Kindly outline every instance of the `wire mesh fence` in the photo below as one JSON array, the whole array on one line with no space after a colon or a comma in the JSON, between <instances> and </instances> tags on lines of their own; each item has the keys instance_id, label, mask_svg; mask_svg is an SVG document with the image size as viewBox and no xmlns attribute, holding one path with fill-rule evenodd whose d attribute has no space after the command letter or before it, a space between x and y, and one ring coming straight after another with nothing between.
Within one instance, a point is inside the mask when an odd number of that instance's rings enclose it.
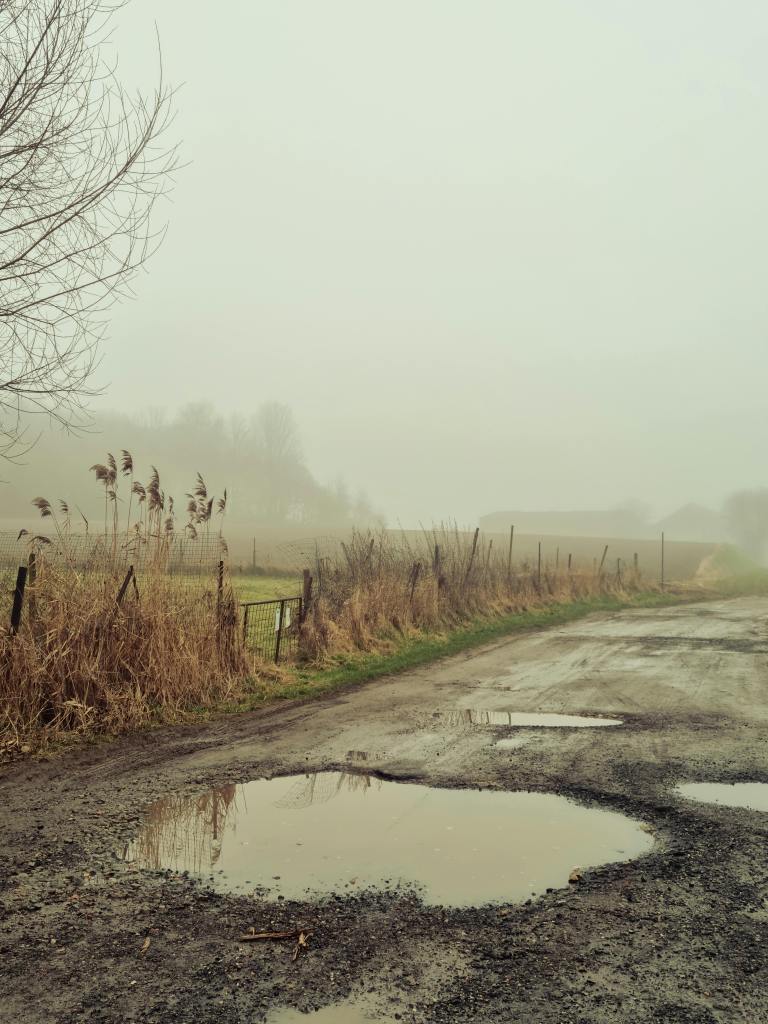
<instances>
[{"instance_id":1,"label":"wire mesh fence","mask_svg":"<svg viewBox=\"0 0 768 1024\"><path fill-rule=\"evenodd\" d=\"M132 531L119 534L33 534L27 531L17 533L0 532L0 571L14 570L17 566L27 563L30 554L36 554L50 564L82 572L118 571L132 564L137 574L155 569L170 575L195 576L208 576L215 573L220 560L228 555L226 540L218 534L192 537L182 533L137 533Z\"/></svg>"},{"instance_id":2,"label":"wire mesh fence","mask_svg":"<svg viewBox=\"0 0 768 1024\"><path fill-rule=\"evenodd\" d=\"M243 636L246 646L266 660L277 662L291 658L298 653L299 641L299 630L302 614L302 597L241 603Z\"/></svg>"},{"instance_id":3,"label":"wire mesh fence","mask_svg":"<svg viewBox=\"0 0 768 1024\"><path fill-rule=\"evenodd\" d=\"M225 600L231 600L226 565L226 544L221 536L192 538L164 535L145 538L66 534L59 536L34 535L23 532L19 534L0 533L0 629L16 632L22 612L16 605L23 604L23 620L33 615L41 626L52 616L67 593L88 592L95 607L102 601L111 606L126 608L133 603L161 600L166 608L184 606L190 634L195 632L200 620L221 615ZM19 591L20 574L24 576L21 597Z\"/></svg>"},{"instance_id":4,"label":"wire mesh fence","mask_svg":"<svg viewBox=\"0 0 768 1024\"><path fill-rule=\"evenodd\" d=\"M295 657L299 649L299 630L302 614L301 596L239 603L230 589L226 542L220 536L191 538L171 536L157 537L146 542L134 537L130 539L88 535L56 537L41 535L0 533L0 621L14 632L20 617L19 573L25 577L26 594L21 593L25 618L34 613L41 622L47 617L46 599L34 582L53 571L62 582L69 578L88 588L95 598L111 595L116 607L126 607L132 602L140 602L147 591L157 594L158 584L162 585L165 602L189 601L190 591L194 592L194 615L221 617L223 603L233 599L238 603L243 640L247 649L266 660L277 662ZM195 623L190 620L189 628L194 631Z\"/></svg>"}]
</instances>

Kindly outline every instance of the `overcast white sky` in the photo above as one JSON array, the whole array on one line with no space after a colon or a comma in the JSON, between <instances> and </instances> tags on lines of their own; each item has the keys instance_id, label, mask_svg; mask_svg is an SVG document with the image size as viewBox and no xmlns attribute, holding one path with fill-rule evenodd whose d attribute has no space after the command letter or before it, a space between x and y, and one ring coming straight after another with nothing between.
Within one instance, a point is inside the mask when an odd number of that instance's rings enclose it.
<instances>
[{"instance_id":1,"label":"overcast white sky","mask_svg":"<svg viewBox=\"0 0 768 1024\"><path fill-rule=\"evenodd\" d=\"M215 6L170 0L131 0L115 38L126 80L151 82L155 20L162 40L167 78L180 84L177 127L189 166L178 175L166 244L138 284L137 300L116 310L102 369L109 408L138 409L208 399L222 410L247 412L265 398L286 401L295 408L311 469L325 482L342 473L352 486L363 486L391 520L473 519L497 507L600 507L637 495L663 511L690 499L716 504L733 488L768 483L768 290L766 286L768 4L748 0L237 0Z\"/></svg>"}]
</instances>

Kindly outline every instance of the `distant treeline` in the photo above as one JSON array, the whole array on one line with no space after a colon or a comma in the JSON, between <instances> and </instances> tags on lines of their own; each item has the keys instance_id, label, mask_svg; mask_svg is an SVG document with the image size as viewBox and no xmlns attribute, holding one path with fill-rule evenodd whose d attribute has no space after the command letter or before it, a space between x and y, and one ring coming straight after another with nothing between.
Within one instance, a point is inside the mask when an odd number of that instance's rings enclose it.
<instances>
[{"instance_id":1,"label":"distant treeline","mask_svg":"<svg viewBox=\"0 0 768 1024\"><path fill-rule=\"evenodd\" d=\"M158 468L164 494L175 497L177 510L184 507L186 493L192 489L198 472L204 475L210 493L220 496L228 489L227 517L238 522L264 526L294 525L314 528L375 525L381 521L363 493L353 495L342 481L326 487L317 481L306 464L291 408L276 402L264 402L249 416L223 416L208 404L188 404L172 417L153 411L141 415L101 414L90 432L76 436L56 430L44 432L18 465L5 465L0 476L0 518L16 520L36 518L31 499L42 496L54 503L63 498L70 507L97 521L103 517L103 493L89 467L104 462L109 452L119 459L124 448L132 454L136 480L148 479L154 466ZM30 424L29 437L34 436L35 423Z\"/></svg>"}]
</instances>

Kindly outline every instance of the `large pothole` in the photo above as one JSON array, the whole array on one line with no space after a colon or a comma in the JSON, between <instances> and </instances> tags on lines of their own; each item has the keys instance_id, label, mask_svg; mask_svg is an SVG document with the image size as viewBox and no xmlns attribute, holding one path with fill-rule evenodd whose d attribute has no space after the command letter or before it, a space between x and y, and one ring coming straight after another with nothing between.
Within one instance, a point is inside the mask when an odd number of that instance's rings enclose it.
<instances>
[{"instance_id":1,"label":"large pothole","mask_svg":"<svg viewBox=\"0 0 768 1024\"><path fill-rule=\"evenodd\" d=\"M278 898L304 899L371 888L412 887L427 904L461 907L524 900L551 887L567 886L571 870L639 857L651 848L652 839L639 823L616 812L587 807L553 794L445 789L388 781L357 773L325 772L218 787L198 796L170 795L149 807L137 838L124 850L124 859L146 869L166 869L208 879L216 888L239 891L258 889Z\"/></svg>"}]
</instances>

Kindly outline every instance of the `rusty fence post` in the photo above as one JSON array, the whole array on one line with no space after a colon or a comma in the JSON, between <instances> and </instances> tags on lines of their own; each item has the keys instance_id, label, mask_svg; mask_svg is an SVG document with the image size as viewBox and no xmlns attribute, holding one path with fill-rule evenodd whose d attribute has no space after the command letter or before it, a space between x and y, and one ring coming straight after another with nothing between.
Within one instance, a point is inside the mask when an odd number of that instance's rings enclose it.
<instances>
[{"instance_id":1,"label":"rusty fence post","mask_svg":"<svg viewBox=\"0 0 768 1024\"><path fill-rule=\"evenodd\" d=\"M21 623L23 602L28 572L27 566L20 566L18 568L11 615L11 634L16 636Z\"/></svg>"}]
</instances>

